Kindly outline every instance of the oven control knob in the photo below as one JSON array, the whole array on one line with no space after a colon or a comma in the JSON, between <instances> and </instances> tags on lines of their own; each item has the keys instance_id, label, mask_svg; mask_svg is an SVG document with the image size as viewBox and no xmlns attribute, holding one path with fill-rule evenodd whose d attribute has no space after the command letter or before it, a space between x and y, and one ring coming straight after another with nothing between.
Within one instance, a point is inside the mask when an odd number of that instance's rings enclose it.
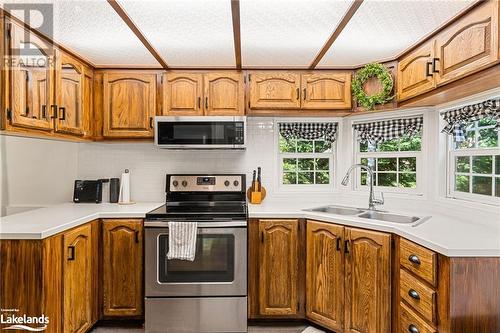
<instances>
[{"instance_id":1,"label":"oven control knob","mask_svg":"<svg viewBox=\"0 0 500 333\"><path fill-rule=\"evenodd\" d=\"M227 179L224 183L224 184L227 188L230 184L230 183Z\"/></svg>"},{"instance_id":2,"label":"oven control knob","mask_svg":"<svg viewBox=\"0 0 500 333\"><path fill-rule=\"evenodd\" d=\"M172 183L173 186L176 187L179 185L178 181L176 180L175 179Z\"/></svg>"},{"instance_id":3,"label":"oven control knob","mask_svg":"<svg viewBox=\"0 0 500 333\"><path fill-rule=\"evenodd\" d=\"M233 184L235 187L239 186L239 181L235 180L233 183Z\"/></svg>"},{"instance_id":4,"label":"oven control knob","mask_svg":"<svg viewBox=\"0 0 500 333\"><path fill-rule=\"evenodd\" d=\"M183 180L185 181L182 181L182 186L185 187L188 185L187 181Z\"/></svg>"}]
</instances>

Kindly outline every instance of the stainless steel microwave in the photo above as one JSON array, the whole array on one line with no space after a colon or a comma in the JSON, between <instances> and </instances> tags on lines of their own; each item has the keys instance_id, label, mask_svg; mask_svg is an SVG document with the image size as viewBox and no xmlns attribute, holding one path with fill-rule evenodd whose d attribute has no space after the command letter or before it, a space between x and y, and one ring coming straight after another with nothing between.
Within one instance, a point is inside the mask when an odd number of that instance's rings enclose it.
<instances>
[{"instance_id":1,"label":"stainless steel microwave","mask_svg":"<svg viewBox=\"0 0 500 333\"><path fill-rule=\"evenodd\" d=\"M201 116L193 117L159 116L155 118L155 143L159 148L174 149L245 149L246 139L246 117L240 116L213 116L209 117Z\"/></svg>"}]
</instances>

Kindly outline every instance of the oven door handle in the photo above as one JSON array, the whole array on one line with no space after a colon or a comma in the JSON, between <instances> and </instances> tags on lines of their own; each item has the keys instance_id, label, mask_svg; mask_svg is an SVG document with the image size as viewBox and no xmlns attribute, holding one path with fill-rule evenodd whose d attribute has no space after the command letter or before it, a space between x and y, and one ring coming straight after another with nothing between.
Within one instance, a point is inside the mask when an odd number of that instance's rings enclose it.
<instances>
[{"instance_id":1,"label":"oven door handle","mask_svg":"<svg viewBox=\"0 0 500 333\"><path fill-rule=\"evenodd\" d=\"M224 228L231 227L247 227L247 220L233 220L231 221L225 221L203 222L198 222L198 228L215 228L226 227ZM151 221L146 220L144 223L144 227L168 227L169 220L149 220Z\"/></svg>"}]
</instances>

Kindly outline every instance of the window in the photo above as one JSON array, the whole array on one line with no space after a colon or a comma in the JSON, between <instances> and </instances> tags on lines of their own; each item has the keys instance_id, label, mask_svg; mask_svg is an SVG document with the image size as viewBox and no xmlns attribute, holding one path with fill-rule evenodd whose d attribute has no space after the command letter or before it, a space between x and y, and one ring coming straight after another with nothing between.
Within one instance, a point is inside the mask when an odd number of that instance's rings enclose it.
<instances>
[{"instance_id":1,"label":"window","mask_svg":"<svg viewBox=\"0 0 500 333\"><path fill-rule=\"evenodd\" d=\"M396 139L389 140L376 144L356 142L357 147L356 152L356 163L370 166L374 172L374 185L380 187L409 192L418 190L419 181L418 177L419 167L421 163L422 138L421 131L412 135L406 135ZM361 170L359 174L357 186L362 187L367 186L368 172Z\"/></svg>"},{"instance_id":2,"label":"window","mask_svg":"<svg viewBox=\"0 0 500 333\"><path fill-rule=\"evenodd\" d=\"M279 149L280 175L280 184L286 186L297 186L302 185L306 186L317 185L323 187L331 185L333 172L333 151L331 145L321 139L317 140L291 139L287 140L279 133Z\"/></svg>"},{"instance_id":3,"label":"window","mask_svg":"<svg viewBox=\"0 0 500 333\"><path fill-rule=\"evenodd\" d=\"M495 130L496 121L490 118L485 118L471 123L466 127L465 136L465 140L461 142L456 142L450 138L449 164L449 174L450 178L449 183L449 195L453 197L476 200L483 202L500 202L500 159L500 152L499 147L500 137L500 133Z\"/></svg>"}]
</instances>

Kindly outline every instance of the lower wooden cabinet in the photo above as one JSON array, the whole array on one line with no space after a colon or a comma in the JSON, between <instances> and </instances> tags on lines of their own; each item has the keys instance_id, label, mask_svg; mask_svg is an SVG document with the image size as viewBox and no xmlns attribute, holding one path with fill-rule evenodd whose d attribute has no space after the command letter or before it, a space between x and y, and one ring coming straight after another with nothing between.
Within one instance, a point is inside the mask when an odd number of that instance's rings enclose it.
<instances>
[{"instance_id":1,"label":"lower wooden cabinet","mask_svg":"<svg viewBox=\"0 0 500 333\"><path fill-rule=\"evenodd\" d=\"M141 316L143 307L143 243L142 220L127 220L120 219L116 220L104 220L102 224L103 240L103 315L107 317L122 316Z\"/></svg>"}]
</instances>

